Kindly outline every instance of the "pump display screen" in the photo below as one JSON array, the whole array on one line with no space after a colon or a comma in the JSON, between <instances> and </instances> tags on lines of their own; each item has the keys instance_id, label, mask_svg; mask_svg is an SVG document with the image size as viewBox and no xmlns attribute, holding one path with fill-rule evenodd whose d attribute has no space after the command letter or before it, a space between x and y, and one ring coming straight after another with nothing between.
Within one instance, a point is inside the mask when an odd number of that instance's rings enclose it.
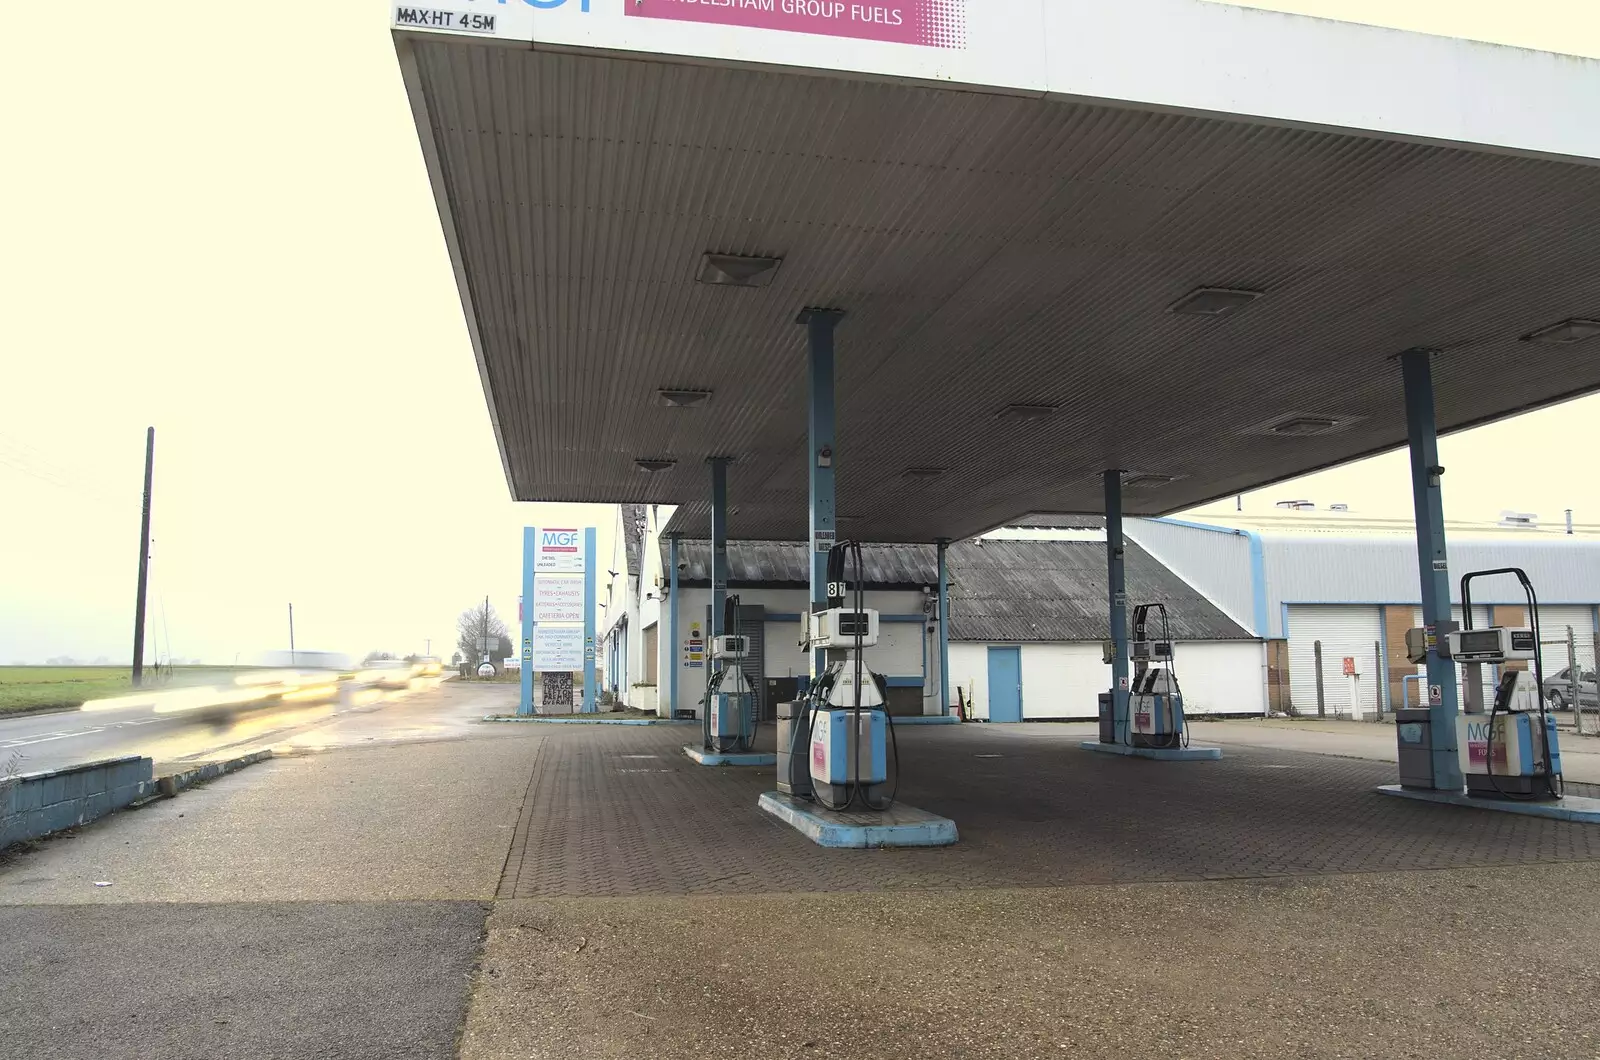
<instances>
[{"instance_id":1,"label":"pump display screen","mask_svg":"<svg viewBox=\"0 0 1600 1060\"><path fill-rule=\"evenodd\" d=\"M1460 631L1459 636L1459 650L1457 654L1461 656L1498 657L1501 653L1501 638L1499 629Z\"/></svg>"}]
</instances>

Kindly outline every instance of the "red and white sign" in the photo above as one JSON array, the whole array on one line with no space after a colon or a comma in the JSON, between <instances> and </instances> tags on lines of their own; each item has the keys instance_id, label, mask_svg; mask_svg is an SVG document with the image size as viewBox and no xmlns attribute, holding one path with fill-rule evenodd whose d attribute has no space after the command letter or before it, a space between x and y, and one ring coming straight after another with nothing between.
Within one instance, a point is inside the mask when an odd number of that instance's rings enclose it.
<instances>
[{"instance_id":1,"label":"red and white sign","mask_svg":"<svg viewBox=\"0 0 1600 1060\"><path fill-rule=\"evenodd\" d=\"M629 0L624 9L628 16L691 22L876 41L942 49L965 49L967 42L966 0L880 0L876 2L851 2L847 0Z\"/></svg>"},{"instance_id":2,"label":"red and white sign","mask_svg":"<svg viewBox=\"0 0 1600 1060\"><path fill-rule=\"evenodd\" d=\"M1437 684L1429 685L1429 701L1430 705L1437 706L1442 705L1442 686Z\"/></svg>"},{"instance_id":3,"label":"red and white sign","mask_svg":"<svg viewBox=\"0 0 1600 1060\"><path fill-rule=\"evenodd\" d=\"M1355 657L1343 657L1343 676L1357 676Z\"/></svg>"}]
</instances>

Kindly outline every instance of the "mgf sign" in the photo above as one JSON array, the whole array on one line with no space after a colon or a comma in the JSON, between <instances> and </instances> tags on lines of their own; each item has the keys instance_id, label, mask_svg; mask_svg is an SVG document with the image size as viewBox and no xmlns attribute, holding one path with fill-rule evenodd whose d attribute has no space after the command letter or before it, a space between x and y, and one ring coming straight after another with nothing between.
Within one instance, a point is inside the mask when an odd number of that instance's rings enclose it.
<instances>
[{"instance_id":1,"label":"mgf sign","mask_svg":"<svg viewBox=\"0 0 1600 1060\"><path fill-rule=\"evenodd\" d=\"M536 573L580 573L585 570L584 537L582 530L567 528L540 528L535 551L534 568Z\"/></svg>"}]
</instances>

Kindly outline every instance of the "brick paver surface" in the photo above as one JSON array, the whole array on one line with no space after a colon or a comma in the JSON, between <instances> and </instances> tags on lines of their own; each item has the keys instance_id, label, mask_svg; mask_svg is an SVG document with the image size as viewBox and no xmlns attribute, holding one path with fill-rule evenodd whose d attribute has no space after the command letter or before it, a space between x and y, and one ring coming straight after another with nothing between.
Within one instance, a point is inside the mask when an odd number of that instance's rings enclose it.
<instances>
[{"instance_id":1,"label":"brick paver surface","mask_svg":"<svg viewBox=\"0 0 1600 1060\"><path fill-rule=\"evenodd\" d=\"M1230 749L1222 762L1160 763L1095 755L1077 748L1078 737L1020 740L977 725L901 730L902 800L956 820L960 844L943 850L828 851L757 810L757 795L774 787L774 771L696 767L679 750L697 731L686 727L621 728L555 727L539 750L499 891L499 897L789 892L1026 887L1431 869L1600 859L1600 828L1499 813L1465 811L1378 796L1372 788L1393 781L1393 767L1384 763L1263 749Z\"/></svg>"}]
</instances>

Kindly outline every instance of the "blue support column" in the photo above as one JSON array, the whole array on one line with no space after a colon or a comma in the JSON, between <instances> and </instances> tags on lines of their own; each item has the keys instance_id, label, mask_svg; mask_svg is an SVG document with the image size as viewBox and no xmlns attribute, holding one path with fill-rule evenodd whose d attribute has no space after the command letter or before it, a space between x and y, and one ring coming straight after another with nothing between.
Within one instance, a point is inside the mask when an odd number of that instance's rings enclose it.
<instances>
[{"instance_id":1,"label":"blue support column","mask_svg":"<svg viewBox=\"0 0 1600 1060\"><path fill-rule=\"evenodd\" d=\"M1436 630L1441 641L1452 617L1440 479L1444 470L1438 460L1434 396L1431 375L1432 350L1411 350L1400 355L1406 407L1424 625ZM1427 654L1427 693L1430 714L1434 789L1459 792L1465 785L1457 750L1457 722L1458 708L1456 670L1452 660L1442 657L1432 644ZM1439 693L1435 703L1433 689Z\"/></svg>"},{"instance_id":2,"label":"blue support column","mask_svg":"<svg viewBox=\"0 0 1600 1060\"><path fill-rule=\"evenodd\" d=\"M597 533L595 527L584 528L585 563L584 568L584 688L581 710L585 713L595 712L597 708L596 683L596 543Z\"/></svg>"},{"instance_id":3,"label":"blue support column","mask_svg":"<svg viewBox=\"0 0 1600 1060\"><path fill-rule=\"evenodd\" d=\"M1121 470L1107 470L1103 474L1108 566L1109 622L1113 650L1112 673L1113 712L1116 743L1131 744L1129 725L1129 667L1127 605L1125 578Z\"/></svg>"},{"instance_id":4,"label":"blue support column","mask_svg":"<svg viewBox=\"0 0 1600 1060\"><path fill-rule=\"evenodd\" d=\"M811 581L810 597L813 610L824 609L827 603L827 554L836 541L834 442L835 424L834 331L843 313L837 310L806 309L797 320L807 328L809 372L809 407L808 426ZM811 676L814 681L825 668L823 652L815 650L812 654Z\"/></svg>"},{"instance_id":5,"label":"blue support column","mask_svg":"<svg viewBox=\"0 0 1600 1060\"><path fill-rule=\"evenodd\" d=\"M665 710L658 710L658 715L671 719L678 708L678 693L681 650L678 629L679 593L679 537L675 534L669 538L668 580L669 584L668 598L664 602L666 609L667 644L663 653L658 643L658 670L663 661L667 671L668 698Z\"/></svg>"},{"instance_id":6,"label":"blue support column","mask_svg":"<svg viewBox=\"0 0 1600 1060\"><path fill-rule=\"evenodd\" d=\"M534 628L535 556L538 534L537 527L525 527L523 543L522 597L520 621L520 642L517 649L522 665L520 675L520 694L518 708L518 715L530 715L534 713L533 694L533 669L531 655L528 647L531 643ZM470 659L471 672L476 673L480 659Z\"/></svg>"},{"instance_id":7,"label":"blue support column","mask_svg":"<svg viewBox=\"0 0 1600 1060\"><path fill-rule=\"evenodd\" d=\"M732 632L723 628L728 575L727 560L727 458L714 458L709 461L711 469L711 487L712 498L710 523L711 535L711 612L708 651L717 637Z\"/></svg>"},{"instance_id":8,"label":"blue support column","mask_svg":"<svg viewBox=\"0 0 1600 1060\"><path fill-rule=\"evenodd\" d=\"M940 539L938 543L938 577L939 581L937 609L940 683L941 697L941 715L949 715L951 706L949 667L949 611L948 540Z\"/></svg>"}]
</instances>

